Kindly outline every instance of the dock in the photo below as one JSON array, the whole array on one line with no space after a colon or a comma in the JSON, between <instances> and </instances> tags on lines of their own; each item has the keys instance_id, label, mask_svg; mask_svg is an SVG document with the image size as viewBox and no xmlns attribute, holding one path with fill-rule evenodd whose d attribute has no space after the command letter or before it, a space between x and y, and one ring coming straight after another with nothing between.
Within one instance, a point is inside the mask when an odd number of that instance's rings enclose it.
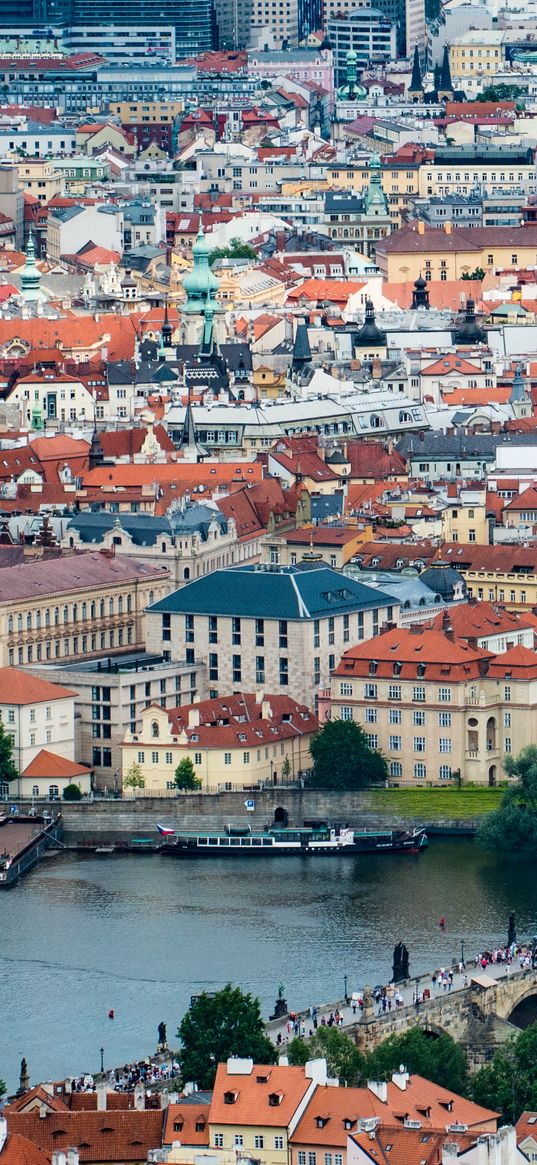
<instances>
[{"instance_id":1,"label":"dock","mask_svg":"<svg viewBox=\"0 0 537 1165\"><path fill-rule=\"evenodd\" d=\"M61 813L54 816L46 813L25 815L17 813L9 816L5 815L0 817L0 888L10 888L38 862L46 850L60 843L63 832L63 823Z\"/></svg>"}]
</instances>

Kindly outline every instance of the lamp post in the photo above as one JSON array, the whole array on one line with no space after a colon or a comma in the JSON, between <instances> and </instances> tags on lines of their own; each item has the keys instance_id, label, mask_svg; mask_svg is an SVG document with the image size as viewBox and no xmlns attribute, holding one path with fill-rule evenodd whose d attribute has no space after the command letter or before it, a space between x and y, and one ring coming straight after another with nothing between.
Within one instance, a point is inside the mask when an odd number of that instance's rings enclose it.
<instances>
[{"instance_id":1,"label":"lamp post","mask_svg":"<svg viewBox=\"0 0 537 1165\"><path fill-rule=\"evenodd\" d=\"M465 939L461 938L461 959L462 967L464 968L465 963L464 952L464 940Z\"/></svg>"},{"instance_id":2,"label":"lamp post","mask_svg":"<svg viewBox=\"0 0 537 1165\"><path fill-rule=\"evenodd\" d=\"M100 1052L100 1070L102 1074L104 1071L104 1049L101 1045Z\"/></svg>"},{"instance_id":3,"label":"lamp post","mask_svg":"<svg viewBox=\"0 0 537 1165\"><path fill-rule=\"evenodd\" d=\"M348 1007L349 1002L348 993L348 977L346 973L345 973L343 977L344 979L344 993L345 1003Z\"/></svg>"}]
</instances>

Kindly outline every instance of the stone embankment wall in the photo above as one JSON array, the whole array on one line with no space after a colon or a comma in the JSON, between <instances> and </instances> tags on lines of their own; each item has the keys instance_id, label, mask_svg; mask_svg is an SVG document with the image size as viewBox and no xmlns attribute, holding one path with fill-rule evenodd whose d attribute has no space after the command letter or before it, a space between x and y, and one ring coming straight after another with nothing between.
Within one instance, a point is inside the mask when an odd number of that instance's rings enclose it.
<instances>
[{"instance_id":1,"label":"stone embankment wall","mask_svg":"<svg viewBox=\"0 0 537 1165\"><path fill-rule=\"evenodd\" d=\"M215 794L183 794L167 798L107 799L78 803L55 803L54 809L62 808L66 841L95 838L103 840L127 835L131 837L156 837L156 822L180 829L219 829L230 823L236 825L250 824L257 831L272 822L276 807L286 808L290 825L300 825L306 819L329 819L334 822L349 823L353 828L382 829L397 827L427 826L430 833L454 833L470 835L477 829L478 819L441 818L430 821L397 813L388 804L385 812L380 809L378 793L373 796L366 791L338 793L332 792L273 789L252 794L256 809L249 813L244 806L248 793L234 792Z\"/></svg>"}]
</instances>

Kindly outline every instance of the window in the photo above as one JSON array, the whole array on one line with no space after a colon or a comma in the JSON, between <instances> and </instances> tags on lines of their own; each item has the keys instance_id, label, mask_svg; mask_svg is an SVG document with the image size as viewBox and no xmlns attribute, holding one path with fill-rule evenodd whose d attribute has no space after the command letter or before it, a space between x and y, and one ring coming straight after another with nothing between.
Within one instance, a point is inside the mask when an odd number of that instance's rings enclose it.
<instances>
[{"instance_id":1,"label":"window","mask_svg":"<svg viewBox=\"0 0 537 1165\"><path fill-rule=\"evenodd\" d=\"M447 780L451 779L452 773L451 766L445 764L440 766L439 771L439 776L441 780Z\"/></svg>"},{"instance_id":2,"label":"window","mask_svg":"<svg viewBox=\"0 0 537 1165\"><path fill-rule=\"evenodd\" d=\"M511 688L509 685L504 687L504 699L507 703L511 701Z\"/></svg>"},{"instance_id":3,"label":"window","mask_svg":"<svg viewBox=\"0 0 537 1165\"><path fill-rule=\"evenodd\" d=\"M254 1134L254 1147L257 1149L264 1149L264 1136L261 1134Z\"/></svg>"},{"instance_id":4,"label":"window","mask_svg":"<svg viewBox=\"0 0 537 1165\"><path fill-rule=\"evenodd\" d=\"M413 700L417 702L425 702L425 687L420 685L414 685L413 690Z\"/></svg>"},{"instance_id":5,"label":"window","mask_svg":"<svg viewBox=\"0 0 537 1165\"><path fill-rule=\"evenodd\" d=\"M209 679L214 682L218 680L218 654L210 652L208 657L209 667Z\"/></svg>"},{"instance_id":6,"label":"window","mask_svg":"<svg viewBox=\"0 0 537 1165\"><path fill-rule=\"evenodd\" d=\"M366 734L367 744L370 749L375 750L378 748L378 735L374 734Z\"/></svg>"},{"instance_id":7,"label":"window","mask_svg":"<svg viewBox=\"0 0 537 1165\"><path fill-rule=\"evenodd\" d=\"M15 723L15 713L14 709L8 709L8 723L13 724Z\"/></svg>"},{"instance_id":8,"label":"window","mask_svg":"<svg viewBox=\"0 0 537 1165\"><path fill-rule=\"evenodd\" d=\"M349 615L347 614L343 616L343 642L349 642L350 634Z\"/></svg>"},{"instance_id":9,"label":"window","mask_svg":"<svg viewBox=\"0 0 537 1165\"><path fill-rule=\"evenodd\" d=\"M414 752L426 752L426 738L421 736L415 736L413 739L413 748Z\"/></svg>"},{"instance_id":10,"label":"window","mask_svg":"<svg viewBox=\"0 0 537 1165\"><path fill-rule=\"evenodd\" d=\"M451 688L441 687L438 691L438 702L451 702Z\"/></svg>"},{"instance_id":11,"label":"window","mask_svg":"<svg viewBox=\"0 0 537 1165\"><path fill-rule=\"evenodd\" d=\"M441 727L451 727L452 720L450 712L438 712L438 725Z\"/></svg>"},{"instance_id":12,"label":"window","mask_svg":"<svg viewBox=\"0 0 537 1165\"><path fill-rule=\"evenodd\" d=\"M241 683L241 656L235 653L232 657L232 675L233 683Z\"/></svg>"},{"instance_id":13,"label":"window","mask_svg":"<svg viewBox=\"0 0 537 1165\"><path fill-rule=\"evenodd\" d=\"M414 777L417 779L426 779L426 765L420 762L414 765Z\"/></svg>"},{"instance_id":14,"label":"window","mask_svg":"<svg viewBox=\"0 0 537 1165\"><path fill-rule=\"evenodd\" d=\"M348 721L353 719L353 710L351 706L346 705L342 705L340 708L340 719Z\"/></svg>"},{"instance_id":15,"label":"window","mask_svg":"<svg viewBox=\"0 0 537 1165\"><path fill-rule=\"evenodd\" d=\"M388 698L391 700L401 700L401 685L397 684L389 684Z\"/></svg>"},{"instance_id":16,"label":"window","mask_svg":"<svg viewBox=\"0 0 537 1165\"><path fill-rule=\"evenodd\" d=\"M402 777L402 765L400 761L395 761L390 763L390 776L397 778Z\"/></svg>"},{"instance_id":17,"label":"window","mask_svg":"<svg viewBox=\"0 0 537 1165\"><path fill-rule=\"evenodd\" d=\"M439 753L451 753L451 738L439 738Z\"/></svg>"},{"instance_id":18,"label":"window","mask_svg":"<svg viewBox=\"0 0 537 1165\"><path fill-rule=\"evenodd\" d=\"M328 622L328 641L329 645L334 645L335 635L335 622L334 617L329 617Z\"/></svg>"},{"instance_id":19,"label":"window","mask_svg":"<svg viewBox=\"0 0 537 1165\"><path fill-rule=\"evenodd\" d=\"M240 618L235 618L235 616L232 620L232 645L241 645L241 622Z\"/></svg>"},{"instance_id":20,"label":"window","mask_svg":"<svg viewBox=\"0 0 537 1165\"><path fill-rule=\"evenodd\" d=\"M509 712L505 712L504 715L504 727L511 727L511 713Z\"/></svg>"},{"instance_id":21,"label":"window","mask_svg":"<svg viewBox=\"0 0 537 1165\"><path fill-rule=\"evenodd\" d=\"M504 745L505 753L511 753L512 749L512 744L511 737L505 737Z\"/></svg>"},{"instance_id":22,"label":"window","mask_svg":"<svg viewBox=\"0 0 537 1165\"><path fill-rule=\"evenodd\" d=\"M224 1138L222 1133L214 1133L214 1147L222 1148L224 1145Z\"/></svg>"},{"instance_id":23,"label":"window","mask_svg":"<svg viewBox=\"0 0 537 1165\"><path fill-rule=\"evenodd\" d=\"M232 756L231 752L225 752L224 755L224 764L227 765L231 765L232 761Z\"/></svg>"},{"instance_id":24,"label":"window","mask_svg":"<svg viewBox=\"0 0 537 1165\"><path fill-rule=\"evenodd\" d=\"M314 648L318 648L320 645L320 624L319 620L314 620L313 627L313 644Z\"/></svg>"},{"instance_id":25,"label":"window","mask_svg":"<svg viewBox=\"0 0 537 1165\"><path fill-rule=\"evenodd\" d=\"M299 1149L298 1154L298 1165L306 1165L306 1155L305 1151Z\"/></svg>"},{"instance_id":26,"label":"window","mask_svg":"<svg viewBox=\"0 0 537 1165\"><path fill-rule=\"evenodd\" d=\"M365 715L365 719L366 723L377 723L378 717L378 710L375 708L366 708Z\"/></svg>"},{"instance_id":27,"label":"window","mask_svg":"<svg viewBox=\"0 0 537 1165\"><path fill-rule=\"evenodd\" d=\"M377 683L366 683L364 686L364 699L377 699Z\"/></svg>"},{"instance_id":28,"label":"window","mask_svg":"<svg viewBox=\"0 0 537 1165\"><path fill-rule=\"evenodd\" d=\"M357 637L360 641L364 639L364 612L359 612L357 616Z\"/></svg>"},{"instance_id":29,"label":"window","mask_svg":"<svg viewBox=\"0 0 537 1165\"><path fill-rule=\"evenodd\" d=\"M281 686L288 686L289 679L288 672L288 662L287 658L281 658L279 668L279 681Z\"/></svg>"},{"instance_id":30,"label":"window","mask_svg":"<svg viewBox=\"0 0 537 1165\"><path fill-rule=\"evenodd\" d=\"M216 616L209 616L208 623L208 635L209 643L216 644L218 641L218 621Z\"/></svg>"},{"instance_id":31,"label":"window","mask_svg":"<svg viewBox=\"0 0 537 1165\"><path fill-rule=\"evenodd\" d=\"M279 1135L274 1135L274 1149L278 1150L282 1150L284 1147L284 1140L283 1136Z\"/></svg>"},{"instance_id":32,"label":"window","mask_svg":"<svg viewBox=\"0 0 537 1165\"><path fill-rule=\"evenodd\" d=\"M286 620L279 620L279 647L287 650L288 644L288 625Z\"/></svg>"},{"instance_id":33,"label":"window","mask_svg":"<svg viewBox=\"0 0 537 1165\"><path fill-rule=\"evenodd\" d=\"M402 737L399 735L390 735L389 740L389 751L401 751L402 747Z\"/></svg>"},{"instance_id":34,"label":"window","mask_svg":"<svg viewBox=\"0 0 537 1165\"><path fill-rule=\"evenodd\" d=\"M194 755L194 764L197 765L201 765L202 763L202 756L201 752L195 752Z\"/></svg>"},{"instance_id":35,"label":"window","mask_svg":"<svg viewBox=\"0 0 537 1165\"><path fill-rule=\"evenodd\" d=\"M159 752L157 751L152 751L151 756L151 760L152 764L158 764L159 762Z\"/></svg>"},{"instance_id":36,"label":"window","mask_svg":"<svg viewBox=\"0 0 537 1165\"><path fill-rule=\"evenodd\" d=\"M400 709L389 709L389 723L393 725L394 724L401 724L402 720L402 714Z\"/></svg>"},{"instance_id":37,"label":"window","mask_svg":"<svg viewBox=\"0 0 537 1165\"><path fill-rule=\"evenodd\" d=\"M256 684L265 684L265 656L256 656Z\"/></svg>"},{"instance_id":38,"label":"window","mask_svg":"<svg viewBox=\"0 0 537 1165\"><path fill-rule=\"evenodd\" d=\"M314 1151L309 1151L308 1154L308 1165L316 1165L316 1152Z\"/></svg>"},{"instance_id":39,"label":"window","mask_svg":"<svg viewBox=\"0 0 537 1165\"><path fill-rule=\"evenodd\" d=\"M264 619L256 619L255 626L255 633L256 637L255 641L257 646L264 646Z\"/></svg>"},{"instance_id":40,"label":"window","mask_svg":"<svg viewBox=\"0 0 537 1165\"><path fill-rule=\"evenodd\" d=\"M426 712L423 710L413 710L413 726L424 726L426 722Z\"/></svg>"},{"instance_id":41,"label":"window","mask_svg":"<svg viewBox=\"0 0 537 1165\"><path fill-rule=\"evenodd\" d=\"M242 1147L244 1143L244 1139L242 1134L235 1134L234 1137L234 1143L235 1147Z\"/></svg>"},{"instance_id":42,"label":"window","mask_svg":"<svg viewBox=\"0 0 537 1165\"><path fill-rule=\"evenodd\" d=\"M353 692L353 688L351 682L344 681L340 683L340 695L345 696L352 696Z\"/></svg>"}]
</instances>

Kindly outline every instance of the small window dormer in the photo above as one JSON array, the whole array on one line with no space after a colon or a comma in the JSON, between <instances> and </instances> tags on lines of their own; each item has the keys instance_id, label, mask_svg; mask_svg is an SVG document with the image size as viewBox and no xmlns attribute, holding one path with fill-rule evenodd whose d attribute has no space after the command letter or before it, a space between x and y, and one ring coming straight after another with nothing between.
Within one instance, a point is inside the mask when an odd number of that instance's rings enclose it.
<instances>
[{"instance_id":1,"label":"small window dormer","mask_svg":"<svg viewBox=\"0 0 537 1165\"><path fill-rule=\"evenodd\" d=\"M239 1093L235 1090L228 1090L224 1092L224 1103L228 1105L236 1103Z\"/></svg>"},{"instance_id":2,"label":"small window dormer","mask_svg":"<svg viewBox=\"0 0 537 1165\"><path fill-rule=\"evenodd\" d=\"M376 660L372 660L369 665L369 675L373 676L377 674L378 667L378 663Z\"/></svg>"},{"instance_id":3,"label":"small window dormer","mask_svg":"<svg viewBox=\"0 0 537 1165\"><path fill-rule=\"evenodd\" d=\"M282 1102L283 1098L283 1094L280 1092L273 1092L269 1094L268 1099L269 1106L275 1107L279 1106Z\"/></svg>"},{"instance_id":4,"label":"small window dormer","mask_svg":"<svg viewBox=\"0 0 537 1165\"><path fill-rule=\"evenodd\" d=\"M353 1126L354 1122L352 1119L347 1117L343 1119L343 1125L345 1129L346 1130L351 1130Z\"/></svg>"}]
</instances>

